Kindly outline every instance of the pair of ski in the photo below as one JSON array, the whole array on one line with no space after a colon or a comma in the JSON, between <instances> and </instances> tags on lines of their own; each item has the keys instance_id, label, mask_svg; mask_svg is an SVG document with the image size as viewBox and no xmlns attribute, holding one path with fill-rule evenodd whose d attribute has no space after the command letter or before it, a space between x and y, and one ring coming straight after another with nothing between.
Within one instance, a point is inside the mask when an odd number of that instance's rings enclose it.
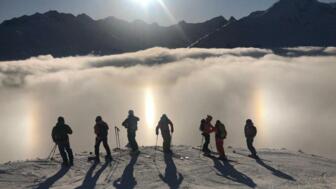
<instances>
[{"instance_id":1,"label":"pair of ski","mask_svg":"<svg viewBox=\"0 0 336 189\"><path fill-rule=\"evenodd\" d=\"M237 152L236 150L231 151L235 154L236 154L247 157L252 159L259 160L267 162L272 162L269 160L263 159L258 156L247 155L247 154L241 152Z\"/></svg>"},{"instance_id":2,"label":"pair of ski","mask_svg":"<svg viewBox=\"0 0 336 189\"><path fill-rule=\"evenodd\" d=\"M183 160L189 160L189 157L188 156L184 156L174 152L169 153L165 152L161 149L156 148L158 149L156 150L166 154L167 155L169 155L176 159Z\"/></svg>"},{"instance_id":3,"label":"pair of ski","mask_svg":"<svg viewBox=\"0 0 336 189\"><path fill-rule=\"evenodd\" d=\"M115 135L117 148L115 149L120 150L121 150L120 145L120 140L119 135L120 129L116 126L114 127L115 131ZM93 161L97 161L97 160L96 156L90 156L89 158L88 156L88 160L89 162ZM105 162L108 163L112 161L113 161L112 157L105 156Z\"/></svg>"},{"instance_id":4,"label":"pair of ski","mask_svg":"<svg viewBox=\"0 0 336 189\"><path fill-rule=\"evenodd\" d=\"M239 162L238 161L227 158L226 159L222 159L216 156L219 156L219 153L212 151L209 152L201 154L205 157L211 158L212 159L216 159L220 160L224 162L229 162L236 163L238 164ZM200 151L203 151L200 148L192 147L192 149Z\"/></svg>"}]
</instances>

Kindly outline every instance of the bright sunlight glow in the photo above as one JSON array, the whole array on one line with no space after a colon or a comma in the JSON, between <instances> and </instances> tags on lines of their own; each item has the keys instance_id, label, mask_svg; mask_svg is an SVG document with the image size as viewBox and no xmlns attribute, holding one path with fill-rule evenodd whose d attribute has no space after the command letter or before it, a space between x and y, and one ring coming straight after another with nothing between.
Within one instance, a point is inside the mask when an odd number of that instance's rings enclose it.
<instances>
[{"instance_id":1,"label":"bright sunlight glow","mask_svg":"<svg viewBox=\"0 0 336 189\"><path fill-rule=\"evenodd\" d=\"M152 89L148 87L148 88L145 89L145 105L146 119L146 123L148 127L152 128L154 125L155 114L154 105L154 99Z\"/></svg>"},{"instance_id":2,"label":"bright sunlight glow","mask_svg":"<svg viewBox=\"0 0 336 189\"><path fill-rule=\"evenodd\" d=\"M150 3L151 3L155 0L132 0L135 2L139 4L144 7L148 7L146 6L150 5Z\"/></svg>"}]
</instances>

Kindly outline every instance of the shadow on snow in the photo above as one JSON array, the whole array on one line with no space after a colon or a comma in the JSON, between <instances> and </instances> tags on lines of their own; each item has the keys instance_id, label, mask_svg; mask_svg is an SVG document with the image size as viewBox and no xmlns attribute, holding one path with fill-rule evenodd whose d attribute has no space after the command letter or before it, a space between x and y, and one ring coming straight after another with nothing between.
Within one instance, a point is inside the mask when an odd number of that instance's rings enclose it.
<instances>
[{"instance_id":1,"label":"shadow on snow","mask_svg":"<svg viewBox=\"0 0 336 189\"><path fill-rule=\"evenodd\" d=\"M291 176L283 172L272 167L267 164L262 160L261 159L257 159L256 162L260 165L272 172L272 174L278 177L292 181L296 181L296 179L295 179Z\"/></svg>"},{"instance_id":2,"label":"shadow on snow","mask_svg":"<svg viewBox=\"0 0 336 189\"><path fill-rule=\"evenodd\" d=\"M129 163L124 170L122 176L114 181L113 184L114 187L118 189L133 189L137 184L137 182L133 174L134 170L134 166L136 163L139 156L140 155L135 155L134 157L133 155Z\"/></svg>"},{"instance_id":3,"label":"shadow on snow","mask_svg":"<svg viewBox=\"0 0 336 189\"><path fill-rule=\"evenodd\" d=\"M104 163L104 164L94 175L93 173L96 168L98 164L99 163L94 163L90 168L87 173L83 182L81 186L77 187L77 189L80 189L95 188L97 182L99 178L102 173L106 168L108 165L108 163Z\"/></svg>"},{"instance_id":4,"label":"shadow on snow","mask_svg":"<svg viewBox=\"0 0 336 189\"><path fill-rule=\"evenodd\" d=\"M164 159L166 166L165 173L164 177L161 173L159 176L161 180L167 184L170 188L171 189L176 189L180 186L184 179L183 175L181 173L177 173L177 169L172 157L172 155L166 154L164 155Z\"/></svg>"},{"instance_id":5,"label":"shadow on snow","mask_svg":"<svg viewBox=\"0 0 336 189\"><path fill-rule=\"evenodd\" d=\"M214 167L220 172L216 174L220 175L218 176L222 176L232 181L243 184L249 187L254 188L257 186L251 178L235 169L229 162L224 161L224 162L219 160L216 158L210 158L212 159L214 163Z\"/></svg>"},{"instance_id":6,"label":"shadow on snow","mask_svg":"<svg viewBox=\"0 0 336 189\"><path fill-rule=\"evenodd\" d=\"M48 178L42 183L41 182L37 188L38 189L44 189L49 188L56 182L60 179L69 171L70 167L64 167L62 166L60 170L57 173L52 176Z\"/></svg>"}]
</instances>

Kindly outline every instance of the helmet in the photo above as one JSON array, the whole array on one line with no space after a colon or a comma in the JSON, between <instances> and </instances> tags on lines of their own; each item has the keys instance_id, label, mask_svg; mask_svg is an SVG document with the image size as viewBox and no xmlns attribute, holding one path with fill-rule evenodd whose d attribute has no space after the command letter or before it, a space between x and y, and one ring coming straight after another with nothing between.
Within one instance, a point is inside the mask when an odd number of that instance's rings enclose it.
<instances>
[{"instance_id":1,"label":"helmet","mask_svg":"<svg viewBox=\"0 0 336 189\"><path fill-rule=\"evenodd\" d=\"M102 121L102 117L101 116L97 116L95 120L97 122Z\"/></svg>"},{"instance_id":2,"label":"helmet","mask_svg":"<svg viewBox=\"0 0 336 189\"><path fill-rule=\"evenodd\" d=\"M64 123L65 122L64 117L60 116L58 118L58 122L60 123Z\"/></svg>"},{"instance_id":3,"label":"helmet","mask_svg":"<svg viewBox=\"0 0 336 189\"><path fill-rule=\"evenodd\" d=\"M212 116L211 115L207 115L207 116L206 120L211 121L212 120Z\"/></svg>"}]
</instances>

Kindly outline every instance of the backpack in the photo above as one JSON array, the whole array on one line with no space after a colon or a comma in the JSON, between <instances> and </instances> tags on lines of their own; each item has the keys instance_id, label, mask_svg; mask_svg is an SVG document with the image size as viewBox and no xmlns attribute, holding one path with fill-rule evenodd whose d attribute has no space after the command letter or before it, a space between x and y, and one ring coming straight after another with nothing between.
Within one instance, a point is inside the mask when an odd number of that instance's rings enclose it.
<instances>
[{"instance_id":1,"label":"backpack","mask_svg":"<svg viewBox=\"0 0 336 189\"><path fill-rule=\"evenodd\" d=\"M199 131L204 131L205 127L205 121L202 121L199 128L201 130Z\"/></svg>"},{"instance_id":2,"label":"backpack","mask_svg":"<svg viewBox=\"0 0 336 189\"><path fill-rule=\"evenodd\" d=\"M217 132L217 136L222 139L225 139L227 135L227 133L224 125L223 124L219 124L217 128L218 129Z\"/></svg>"},{"instance_id":3,"label":"backpack","mask_svg":"<svg viewBox=\"0 0 336 189\"><path fill-rule=\"evenodd\" d=\"M97 123L96 126L96 132L98 136L107 136L108 134L107 132L108 128L106 124L107 123L102 122L101 123Z\"/></svg>"},{"instance_id":4,"label":"backpack","mask_svg":"<svg viewBox=\"0 0 336 189\"><path fill-rule=\"evenodd\" d=\"M252 125L250 126L246 126L245 129L245 133L246 137L255 137L257 133L256 127Z\"/></svg>"},{"instance_id":5,"label":"backpack","mask_svg":"<svg viewBox=\"0 0 336 189\"><path fill-rule=\"evenodd\" d=\"M67 140L68 138L66 131L65 133L65 128L59 126L55 126L52 133L53 140L56 142L62 142Z\"/></svg>"}]
</instances>

